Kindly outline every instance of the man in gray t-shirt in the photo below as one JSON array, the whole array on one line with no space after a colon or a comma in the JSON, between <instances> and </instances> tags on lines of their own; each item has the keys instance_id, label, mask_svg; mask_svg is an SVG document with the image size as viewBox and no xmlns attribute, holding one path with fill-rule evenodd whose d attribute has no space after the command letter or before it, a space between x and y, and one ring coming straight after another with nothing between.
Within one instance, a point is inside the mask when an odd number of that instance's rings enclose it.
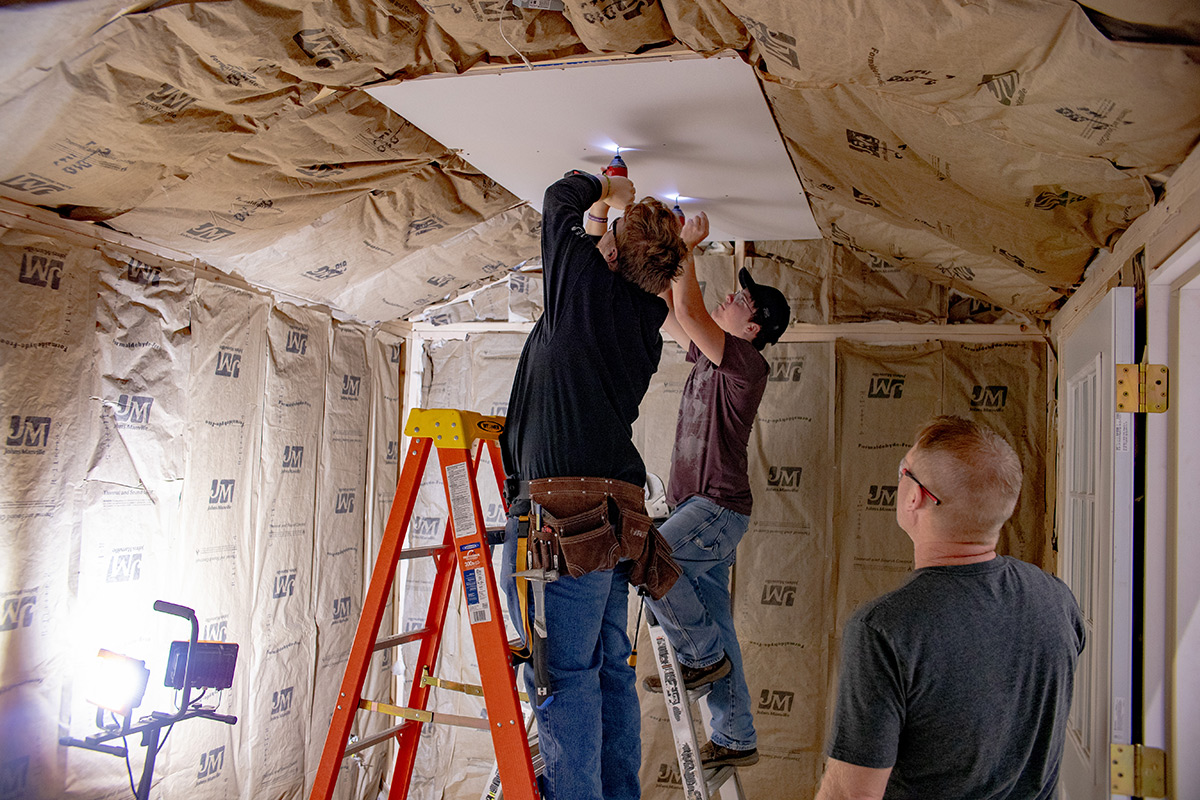
<instances>
[{"instance_id":1,"label":"man in gray t-shirt","mask_svg":"<svg viewBox=\"0 0 1200 800\"><path fill-rule=\"evenodd\" d=\"M914 542L916 571L903 586L862 606L847 624L843 635L841 672L827 767L817 800L848 798L1049 798L1055 795L1077 658L1084 645L1084 626L1077 604L1064 582L1025 562L995 554L1000 528L1012 513L1020 490L1021 468L1013 449L992 430L958 417L939 417L923 429L900 465L896 520Z\"/></svg>"}]
</instances>

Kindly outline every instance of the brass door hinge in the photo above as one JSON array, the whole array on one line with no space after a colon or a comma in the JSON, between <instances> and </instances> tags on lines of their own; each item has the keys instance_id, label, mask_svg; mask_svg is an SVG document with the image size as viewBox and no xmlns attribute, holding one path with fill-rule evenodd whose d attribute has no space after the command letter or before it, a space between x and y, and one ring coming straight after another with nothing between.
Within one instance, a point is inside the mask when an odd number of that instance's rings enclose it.
<instances>
[{"instance_id":1,"label":"brass door hinge","mask_svg":"<svg viewBox=\"0 0 1200 800\"><path fill-rule=\"evenodd\" d=\"M1165 751L1140 744L1111 744L1111 788L1113 794L1144 798L1161 798L1166 796L1166 776L1167 768Z\"/></svg>"},{"instance_id":2,"label":"brass door hinge","mask_svg":"<svg viewBox=\"0 0 1200 800\"><path fill-rule=\"evenodd\" d=\"M1144 413L1162 413L1168 409L1168 385L1169 371L1165 365L1143 364L1116 364L1116 411L1121 412Z\"/></svg>"}]
</instances>

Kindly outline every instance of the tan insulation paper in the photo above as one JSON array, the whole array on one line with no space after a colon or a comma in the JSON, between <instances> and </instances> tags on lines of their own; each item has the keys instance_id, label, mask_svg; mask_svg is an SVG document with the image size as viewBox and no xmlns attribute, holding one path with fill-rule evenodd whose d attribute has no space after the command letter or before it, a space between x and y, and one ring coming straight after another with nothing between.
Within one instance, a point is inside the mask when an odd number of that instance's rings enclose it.
<instances>
[{"instance_id":1,"label":"tan insulation paper","mask_svg":"<svg viewBox=\"0 0 1200 800\"><path fill-rule=\"evenodd\" d=\"M438 307L427 308L419 318L436 326L440 326L465 322L509 322L511 290L508 275L503 280L499 280L466 294L451 302Z\"/></svg>"},{"instance_id":2,"label":"tan insulation paper","mask_svg":"<svg viewBox=\"0 0 1200 800\"><path fill-rule=\"evenodd\" d=\"M482 0L467 0L460 3L429 3L422 6L429 15L432 25L446 34L446 41L442 43L455 63L465 66L484 58L521 62L521 55L532 61L553 58L584 52L586 49L563 13L517 8L513 3ZM438 68L444 71L447 65L443 63Z\"/></svg>"},{"instance_id":3,"label":"tan insulation paper","mask_svg":"<svg viewBox=\"0 0 1200 800\"><path fill-rule=\"evenodd\" d=\"M812 85L851 84L882 88L908 99L931 105L973 96L978 90L982 53L1006 66L1031 66L1042 61L1074 5L1066 0L1047 0L1035 3L984 2L964 5L952 0L903 0L885 5L867 4L850 8L830 1L799 5L768 0L730 0L729 4L753 37L752 61L762 60L768 73Z\"/></svg>"},{"instance_id":4,"label":"tan insulation paper","mask_svg":"<svg viewBox=\"0 0 1200 800\"><path fill-rule=\"evenodd\" d=\"M943 365L939 343L905 346L882 346L838 342L837 425L840 472L834 521L837 540L837 632L859 603L898 586L912 569L912 544L895 524L895 507L899 462L910 448L916 431L922 424L945 409L942 401Z\"/></svg>"},{"instance_id":5,"label":"tan insulation paper","mask_svg":"<svg viewBox=\"0 0 1200 800\"><path fill-rule=\"evenodd\" d=\"M742 24L729 8L718 0L661 0L661 4L675 38L694 51L708 55L727 49L744 50L749 42L749 35Z\"/></svg>"},{"instance_id":6,"label":"tan insulation paper","mask_svg":"<svg viewBox=\"0 0 1200 800\"><path fill-rule=\"evenodd\" d=\"M574 28L576 34L590 52L639 52L653 45L671 43L672 35L660 4L656 2L630 2L626 0L571 0L565 4L564 14Z\"/></svg>"},{"instance_id":7,"label":"tan insulation paper","mask_svg":"<svg viewBox=\"0 0 1200 800\"><path fill-rule=\"evenodd\" d=\"M276 65L246 58L250 52L208 48L215 43L206 36L181 37L166 24L167 15L144 14L122 18L94 37L95 45L74 59L55 65L37 85L0 107L0 133L7 145L0 159L0 192L23 202L49 206L72 205L128 210L175 176L186 175L212 158L234 151L267 126L272 118L314 96L317 89L281 72Z\"/></svg>"},{"instance_id":8,"label":"tan insulation paper","mask_svg":"<svg viewBox=\"0 0 1200 800\"><path fill-rule=\"evenodd\" d=\"M1077 4L1069 1L960 3L955 0L908 0L898 3L861 5L849 10L838 3L789 4L763 0L730 3L753 37L752 63L761 58L767 73L811 86L843 85L876 89L936 112L953 123L980 121L996 137L1049 152L1107 159L1141 174L1181 161L1194 141L1200 97L1200 68L1182 49L1110 42L1092 25Z\"/></svg>"},{"instance_id":9,"label":"tan insulation paper","mask_svg":"<svg viewBox=\"0 0 1200 800\"><path fill-rule=\"evenodd\" d=\"M392 320L405 316L473 282L499 274L537 252L540 216L524 205L508 210L514 198L478 173L447 170L432 165L408 177L403 185L387 192L360 196L264 249L221 262L231 271L255 283L268 283L294 295L350 311L358 319Z\"/></svg>"},{"instance_id":10,"label":"tan insulation paper","mask_svg":"<svg viewBox=\"0 0 1200 800\"><path fill-rule=\"evenodd\" d=\"M737 279L734 258L729 255L705 253L694 256L697 279L702 291L705 307L710 310L724 302L729 295L737 292L740 288Z\"/></svg>"},{"instance_id":11,"label":"tan insulation paper","mask_svg":"<svg viewBox=\"0 0 1200 800\"><path fill-rule=\"evenodd\" d=\"M370 420L367 483L365 494L351 500L365 505L366 521L364 576L367 583L363 588L364 596L372 578L396 487L398 472L401 395L400 370L403 363L401 338L377 330L367 343L367 375L357 375L350 373L343 375L341 393L344 399L368 406ZM393 688L393 669L396 662L396 651L390 647L372 653L362 692L363 699L391 703L397 700ZM389 777L391 763L389 747L385 745L363 751L358 794L374 792ZM373 735L396 724L396 719L382 714L364 712L356 719L360 737ZM382 616L378 636L383 637L397 632L393 603L388 603Z\"/></svg>"},{"instance_id":12,"label":"tan insulation paper","mask_svg":"<svg viewBox=\"0 0 1200 800\"><path fill-rule=\"evenodd\" d=\"M334 307L355 309L356 316L365 320L388 320L403 317L429 304L454 296L459 291L516 266L540 252L540 215L526 205L520 205L479 223L452 238L434 244L397 261L390 261L360 281L350 282L342 279L328 289Z\"/></svg>"},{"instance_id":13,"label":"tan insulation paper","mask_svg":"<svg viewBox=\"0 0 1200 800\"><path fill-rule=\"evenodd\" d=\"M1056 35L1044 61L1024 69L1016 63L981 74L979 91L962 101L949 104L938 111L954 122L975 123L996 137L1040 150L1105 159L1137 175L1149 174L1182 161L1194 145L1200 117L1200 64L1183 48L1108 40L1076 3L1067 3L1068 18ZM1162 5L1158 3L1121 4L1134 13Z\"/></svg>"},{"instance_id":14,"label":"tan insulation paper","mask_svg":"<svg viewBox=\"0 0 1200 800\"><path fill-rule=\"evenodd\" d=\"M98 281L94 354L97 385L91 389L94 430L87 440L90 465L82 493L83 509L79 519L79 562L74 612L77 656L92 656L101 648L145 658L152 675L141 710L174 708L174 693L162 685L169 642L186 636L186 629L177 619L152 611L153 601L176 597L179 567L171 555L171 543L180 531L179 504L186 459L185 435L190 403L187 390L190 360L189 301L192 273L172 265L151 263L112 251L99 251L94 263ZM98 797L127 781L121 760L72 748L66 754L68 797ZM95 709L78 690L71 693L71 734L81 738L95 732ZM224 638L219 625L201 628L203 638Z\"/></svg>"},{"instance_id":15,"label":"tan insulation paper","mask_svg":"<svg viewBox=\"0 0 1200 800\"><path fill-rule=\"evenodd\" d=\"M437 159L451 165L457 160L441 145L364 92L343 93L277 120L269 130L183 179L177 180L131 211L109 221L115 228L203 256L214 263L260 250L364 193L394 189L412 197L414 207L454 208L454 194L442 185L453 182L453 175L441 176ZM453 210L441 212L449 218Z\"/></svg>"},{"instance_id":16,"label":"tan insulation paper","mask_svg":"<svg viewBox=\"0 0 1200 800\"><path fill-rule=\"evenodd\" d=\"M832 255L832 278L829 290L831 323L865 322L879 319L919 323L945 321L948 315L948 291L925 278L890 262L877 254L854 250L842 245L828 242Z\"/></svg>"},{"instance_id":17,"label":"tan insulation paper","mask_svg":"<svg viewBox=\"0 0 1200 800\"><path fill-rule=\"evenodd\" d=\"M521 271L510 274L508 280L509 291L508 322L533 322L539 317L544 309L543 281L541 272L529 272ZM540 269L540 255L530 260L530 264L536 263Z\"/></svg>"},{"instance_id":18,"label":"tan insulation paper","mask_svg":"<svg viewBox=\"0 0 1200 800\"><path fill-rule=\"evenodd\" d=\"M1013 270L1004 257L975 254L966 250L927 228L916 224L910 225L861 210L859 206L843 206L812 191L810 201L815 217L833 241L857 253L874 254L923 276L933 282L1006 308L1043 316L1061 305L1062 295L1026 273Z\"/></svg>"},{"instance_id":19,"label":"tan insulation paper","mask_svg":"<svg viewBox=\"0 0 1200 800\"><path fill-rule=\"evenodd\" d=\"M834 465L830 427L830 391L833 379L832 345L825 343L793 343L770 346L764 351L770 370L767 388L754 425L749 448L754 504L750 527L739 551L735 582L735 622L744 640L772 647L783 643L808 649L823 642L826 620L813 611L830 605L828 573L832 560L829 524L831 511L824 487Z\"/></svg>"},{"instance_id":20,"label":"tan insulation paper","mask_svg":"<svg viewBox=\"0 0 1200 800\"><path fill-rule=\"evenodd\" d=\"M726 47L741 50L769 84L783 81L804 105L768 96L808 190L822 201L869 215L845 235L894 241L869 251L908 271L971 270L972 295L1042 315L1071 288L1095 247L1105 247L1149 202L1137 176L1165 171L1180 161L1200 131L1200 67L1183 47L1110 41L1071 0L916 3L847 9L833 2L796 6L769 0L633 3L622 0L572 0L564 13L532 11L480 0L422 5L414 1L322 4L287 0L267 6L239 3L174 4L126 14L72 45L19 59L21 76L1 102L0 128L11 144L0 159L0 193L22 202L65 208L78 219L108 219L121 214L125 229L182 250L280 291L355 312L353 288L439 238L410 239L404 234L413 223L427 232L447 212L459 220L440 231L446 239L502 210L468 202L476 216L459 217L456 192L435 191L420 208L405 207L414 186L396 184L397 159L353 160L361 116L331 112L357 104L353 87L465 69L472 65L594 53L636 53L679 41L705 55ZM38 39L64 12L58 3L2 12ZM399 319L412 307L390 295L362 319ZM859 148L880 148L882 159L819 144L843 141L848 130ZM445 298L405 284L418 307ZM99 12L91 6L71 19L76 32ZM836 236L829 213L817 214L827 238ZM421 279L459 275L440 266ZM897 247L913 260L896 261Z\"/></svg>"},{"instance_id":21,"label":"tan insulation paper","mask_svg":"<svg viewBox=\"0 0 1200 800\"><path fill-rule=\"evenodd\" d=\"M1047 418L1048 399L1045 380L1041 379L1050 366L1048 349L1043 343L999 343L983 344L944 342L943 355L946 363L943 407L944 413L970 417L995 429L1014 447L1024 471L1021 494L1013 516L1001 530L1000 552L1034 563L1053 564L1049 533L1052 525L1046 510L1051 501L1045 493L1051 471L1046 462L1052 458L1047 449L1049 438Z\"/></svg>"},{"instance_id":22,"label":"tan insulation paper","mask_svg":"<svg viewBox=\"0 0 1200 800\"><path fill-rule=\"evenodd\" d=\"M317 467L316 527L314 531L312 613L316 620L317 634L310 733L306 751L305 793L311 790L362 610L362 600L369 576L365 571L366 549L364 545L365 504L357 499L365 497L369 447L370 408L357 397L344 395L345 375L368 375L367 347L368 330L356 324L333 324L327 371L323 380L324 411ZM336 797L342 800L353 796L359 774L359 759L344 759L340 767Z\"/></svg>"},{"instance_id":23,"label":"tan insulation paper","mask_svg":"<svg viewBox=\"0 0 1200 800\"><path fill-rule=\"evenodd\" d=\"M1150 205L1151 195L1145 180L1123 173L1102 160L1053 155L999 140L965 126L950 126L933 114L900 103L881 91L849 87L812 89L790 88L772 79L763 83L807 191L845 206L857 204L865 213L924 227L973 253L1002 258L1018 271L1060 291L1075 283L1096 247L1108 246L1113 236ZM987 205L987 213L979 213L981 202Z\"/></svg>"},{"instance_id":24,"label":"tan insulation paper","mask_svg":"<svg viewBox=\"0 0 1200 800\"><path fill-rule=\"evenodd\" d=\"M148 262L114 251L101 251L102 261L97 272L99 283L96 350L100 384L99 439L89 467L88 479L143 488L165 508L174 511L184 473L185 453L182 444L186 428L189 399L186 377L189 371L190 318L188 301L193 285L192 272L170 264Z\"/></svg>"},{"instance_id":25,"label":"tan insulation paper","mask_svg":"<svg viewBox=\"0 0 1200 800\"><path fill-rule=\"evenodd\" d=\"M833 345L826 343L801 343L770 346L763 352L770 367L768 384L750 439L750 478L755 500L750 527L740 549L733 585L734 617L742 649L761 755L770 770L748 771L743 781L747 791L763 797L787 792L790 778L818 774L822 762L823 726L828 656L828 638L834 594L829 579L835 561L831 527L832 505L827 476L834 474L835 455L832 436Z\"/></svg>"},{"instance_id":26,"label":"tan insulation paper","mask_svg":"<svg viewBox=\"0 0 1200 800\"><path fill-rule=\"evenodd\" d=\"M64 681L74 672L79 654L72 649L72 618L72 558L76 542L77 492L86 470L86 451L77 445L90 434L89 405L80 387L93 384L91 349L95 287L91 252L36 235L0 227L0 281L5 287L0 304L0 401L4 422L4 440L0 461L4 492L0 500L0 564L5 565L0 580L0 715L7 721L0 731L0 776L5 786L33 798L60 797L65 778L57 744Z\"/></svg>"},{"instance_id":27,"label":"tan insulation paper","mask_svg":"<svg viewBox=\"0 0 1200 800\"><path fill-rule=\"evenodd\" d=\"M162 684L169 641L188 636L186 622L151 610L159 598L196 608L202 638L240 644L233 689L204 700L240 717L236 727L200 720L178 726L158 757L153 797L301 797L316 766L362 603L367 464L379 462L380 483L395 482L385 440L376 460L369 435L370 394L394 420L400 405L398 338L380 336L372 344L389 387L373 393L366 328L340 324L334 339L329 312L270 302L263 296L203 280L176 264L101 248L89 249L8 228L0 230L0 267L9 283L0 320L1 404L6 410L5 483L11 490L0 507L6 576L0 590L0 709L11 724L0 735L0 780L19 797L100 800L128 792L123 760L58 744L58 736L95 734L95 712L80 680L100 647L146 660L152 679L138 714L172 710L178 698ZM337 797L374 797L383 769L361 777L357 761L349 759Z\"/></svg>"},{"instance_id":28,"label":"tan insulation paper","mask_svg":"<svg viewBox=\"0 0 1200 800\"><path fill-rule=\"evenodd\" d=\"M0 9L0 27L5 33L5 59L0 67L0 104L38 80L41 71L51 69L58 61L68 58L87 39L127 5L123 0L76 0L56 3L49 8L38 5L7 5Z\"/></svg>"},{"instance_id":29,"label":"tan insulation paper","mask_svg":"<svg viewBox=\"0 0 1200 800\"><path fill-rule=\"evenodd\" d=\"M244 719L255 701L247 664L253 663L254 557L255 479L259 462L266 369L266 334L269 305L264 297L199 279L191 299L192 347L187 438L189 446L183 492L181 526L171 557L180 573L170 596L163 598L195 609L203 632L211 627L223 631L225 640L239 643L239 669L232 688L226 692L220 709ZM218 798L237 796L249 779L250 736L248 727L196 722L172 733L158 767L165 797Z\"/></svg>"},{"instance_id":30,"label":"tan insulation paper","mask_svg":"<svg viewBox=\"0 0 1200 800\"><path fill-rule=\"evenodd\" d=\"M938 275L938 280L974 281L975 269L957 266L959 261L975 264L989 261L964 255L929 231L894 232L895 241L885 241L883 235L891 226L856 211L845 214L855 222L856 237L843 229L851 223L829 221L832 239L752 242L752 254L798 270L784 272L791 279L812 285L811 292L799 287L792 290L793 321L805 323L844 323L884 319L896 321L921 322L946 319L948 311L948 293L946 288L917 273L918 268L907 262L915 252L905 247L911 240L935 249L924 255L955 260L922 266ZM822 201L812 204L819 220L829 219L832 210ZM1035 291L1053 300L1057 295L1040 287ZM858 247L860 237L864 247L879 248L888 256ZM1001 271L996 280L1007 282L1006 270ZM818 286L816 276L824 276Z\"/></svg>"},{"instance_id":31,"label":"tan insulation paper","mask_svg":"<svg viewBox=\"0 0 1200 800\"><path fill-rule=\"evenodd\" d=\"M468 395L470 380L470 341L428 343L424 354L425 366L422 375L421 408L459 408ZM449 517L438 454L434 446L421 479L403 547L429 547L443 543ZM408 795L415 800L437 800L445 780L445 769L449 764L448 754L454 750L456 731L448 726L424 726ZM425 626L437 570L431 558L403 562L396 578L400 585L400 631L412 631ZM467 626L457 616L456 587L452 592L444 626L442 644L433 673L448 678L463 668L457 625ZM420 680L420 671L417 666L420 642L401 645L396 671L401 698L407 700L414 680ZM428 709L454 714L457 704L453 693L433 691L427 704Z\"/></svg>"},{"instance_id":32,"label":"tan insulation paper","mask_svg":"<svg viewBox=\"0 0 1200 800\"><path fill-rule=\"evenodd\" d=\"M267 369L254 536L252 638L244 655L251 696L248 718L242 722L249 731L248 773L242 791L250 797L299 795L304 788L305 752L310 733L312 669L316 646L316 628L312 614L314 529L318 470L317 457L324 414L323 396L312 389L322 384L328 365L331 324L329 313L283 304L273 307L267 322Z\"/></svg>"}]
</instances>

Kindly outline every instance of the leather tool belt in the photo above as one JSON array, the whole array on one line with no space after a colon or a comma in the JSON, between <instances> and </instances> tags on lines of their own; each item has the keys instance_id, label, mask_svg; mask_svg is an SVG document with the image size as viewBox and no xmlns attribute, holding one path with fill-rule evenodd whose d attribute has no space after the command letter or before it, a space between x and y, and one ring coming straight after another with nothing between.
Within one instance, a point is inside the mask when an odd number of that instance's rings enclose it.
<instances>
[{"instance_id":1,"label":"leather tool belt","mask_svg":"<svg viewBox=\"0 0 1200 800\"><path fill-rule=\"evenodd\" d=\"M591 477L556 477L528 481L528 496L536 504L533 519L540 521L536 528L531 523L529 544L532 566L540 569L563 568L574 578L598 570L614 569L623 559L633 562L629 581L654 599L662 598L682 572L670 557L671 549L645 512L643 488L619 480Z\"/></svg>"}]
</instances>

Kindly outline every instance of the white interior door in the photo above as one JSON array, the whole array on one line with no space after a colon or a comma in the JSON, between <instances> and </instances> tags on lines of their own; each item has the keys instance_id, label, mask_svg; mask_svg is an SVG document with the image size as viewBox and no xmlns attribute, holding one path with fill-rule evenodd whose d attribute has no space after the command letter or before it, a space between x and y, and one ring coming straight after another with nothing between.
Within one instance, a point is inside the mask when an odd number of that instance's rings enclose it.
<instances>
[{"instance_id":1,"label":"white interior door","mask_svg":"<svg viewBox=\"0 0 1200 800\"><path fill-rule=\"evenodd\" d=\"M1063 468L1059 474L1058 526L1060 547L1059 572L1075 594L1086 622L1087 644L1078 664L1060 782L1063 796L1072 800L1089 800L1110 797L1110 743L1129 743L1132 725L1133 501L1133 414L1115 412L1115 363L1133 363L1134 291L1131 287L1113 289L1095 309L1060 342L1059 411L1064 431L1059 447Z\"/></svg>"}]
</instances>

